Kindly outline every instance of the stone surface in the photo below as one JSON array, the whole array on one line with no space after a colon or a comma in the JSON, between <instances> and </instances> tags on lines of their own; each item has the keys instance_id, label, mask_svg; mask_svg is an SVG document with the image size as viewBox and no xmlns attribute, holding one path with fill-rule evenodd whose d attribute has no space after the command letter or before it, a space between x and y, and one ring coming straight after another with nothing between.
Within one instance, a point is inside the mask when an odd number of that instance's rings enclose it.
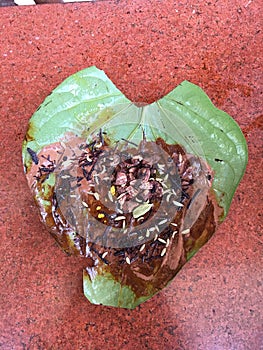
<instances>
[{"instance_id":1,"label":"stone surface","mask_svg":"<svg viewBox=\"0 0 263 350\"><path fill-rule=\"evenodd\" d=\"M229 2L201 1L141 1L136 0L41 6L0 8L1 108L0 143L1 147L0 216L1 245L0 250L0 348L5 350L14 349L130 349L150 349L251 350L263 348L262 333L262 230L262 176L260 170L262 166L262 68L260 64L262 53L261 11L259 1L234 1ZM82 259L67 257L56 245L39 221L36 208L33 202L22 170L21 145L30 116L50 92L69 75L93 64L104 70L116 85L132 100L150 102L163 96L185 79L201 86L217 106L232 115L240 125L247 139L249 148L249 162L245 176L235 195L228 217L211 240L185 267L165 290L133 311L96 306L88 303L82 292Z\"/></svg>"}]
</instances>

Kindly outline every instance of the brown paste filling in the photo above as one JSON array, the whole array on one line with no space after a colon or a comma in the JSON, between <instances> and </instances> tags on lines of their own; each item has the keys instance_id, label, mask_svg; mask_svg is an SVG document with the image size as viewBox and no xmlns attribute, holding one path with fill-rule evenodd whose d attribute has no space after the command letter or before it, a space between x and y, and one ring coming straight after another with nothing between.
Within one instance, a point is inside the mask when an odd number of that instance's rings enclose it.
<instances>
[{"instance_id":1,"label":"brown paste filling","mask_svg":"<svg viewBox=\"0 0 263 350\"><path fill-rule=\"evenodd\" d=\"M208 165L197 157L187 153L178 145L170 145L160 138L153 142L143 141L135 147L129 144L120 152L117 147L110 147L105 135L101 131L89 145L82 139L74 137L74 145L68 137L67 143L52 145L42 150L38 155L32 154L33 163L27 175L40 210L42 219L61 247L68 253L86 257L88 266L86 270L91 279L98 273L110 272L120 283L130 286L137 296L141 296L156 292L164 287L175 275L187 260L192 255L211 237L216 228L215 201L211 190L212 174ZM43 186L53 172L56 178L56 184L48 186L44 194Z\"/></svg>"}]
</instances>

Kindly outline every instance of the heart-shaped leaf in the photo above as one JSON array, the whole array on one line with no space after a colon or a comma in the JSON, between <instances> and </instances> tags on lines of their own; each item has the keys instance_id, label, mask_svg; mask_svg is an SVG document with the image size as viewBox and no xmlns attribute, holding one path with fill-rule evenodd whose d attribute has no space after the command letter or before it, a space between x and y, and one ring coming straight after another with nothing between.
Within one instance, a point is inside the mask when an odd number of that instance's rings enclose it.
<instances>
[{"instance_id":1,"label":"heart-shaped leaf","mask_svg":"<svg viewBox=\"0 0 263 350\"><path fill-rule=\"evenodd\" d=\"M84 273L84 293L92 303L132 308L150 297L165 286L175 275L184 264L213 234L218 221L222 221L227 214L234 192L244 173L247 161L247 146L243 135L235 121L223 111L218 110L200 88L186 81L160 100L149 105L139 106L130 102L115 86L103 72L92 66L69 77L51 93L31 118L28 131L23 146L23 161L28 180L46 226L65 251L91 259Z\"/></svg>"}]
</instances>

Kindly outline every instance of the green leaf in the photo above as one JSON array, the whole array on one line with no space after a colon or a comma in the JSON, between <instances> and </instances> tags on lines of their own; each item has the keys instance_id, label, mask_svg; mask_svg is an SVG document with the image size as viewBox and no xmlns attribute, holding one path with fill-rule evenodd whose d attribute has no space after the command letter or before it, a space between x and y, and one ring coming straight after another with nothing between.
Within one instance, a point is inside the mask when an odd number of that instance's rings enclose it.
<instances>
[{"instance_id":1,"label":"green leaf","mask_svg":"<svg viewBox=\"0 0 263 350\"><path fill-rule=\"evenodd\" d=\"M90 138L101 129L107 132L107 137L113 145L121 140L138 144L144 138L150 141L154 141L159 137L169 144L179 144L188 152L198 156L206 161L214 172L213 188L219 205L223 210L222 221L227 214L234 193L245 171L247 160L247 147L245 139L238 125L229 115L215 107L204 92L199 87L186 81L182 83L167 95L158 101L149 105L139 107L132 103L121 93L104 73L95 67L90 67L70 76L49 95L31 119L26 138L23 145L23 160L26 171L30 170L32 160L27 150L27 146L37 154L44 146L62 141L66 133L72 133L79 137ZM130 286L121 283L105 270L95 275L92 280L84 270L84 292L87 298L93 303L131 308L148 299L153 293L137 297ZM148 206L140 208L141 212L134 211L135 216L148 212ZM43 188L42 197L45 193L47 183ZM52 175L50 181L56 181Z\"/></svg>"},{"instance_id":2,"label":"green leaf","mask_svg":"<svg viewBox=\"0 0 263 350\"><path fill-rule=\"evenodd\" d=\"M85 269L83 272L83 286L84 294L89 301L94 304L102 304L102 305L118 307L132 309L143 302L150 298L153 295L148 295L144 297L137 297L130 287L125 285L122 285L117 281L114 278L110 273L105 273L97 274L91 281L91 279Z\"/></svg>"},{"instance_id":3,"label":"green leaf","mask_svg":"<svg viewBox=\"0 0 263 350\"><path fill-rule=\"evenodd\" d=\"M189 151L204 157L213 170L215 174L213 185L219 205L224 208L224 214L222 220L226 216L236 189L244 173L247 162L247 146L246 141L237 123L226 113L216 108L202 89L197 86L185 81L176 88L157 103L165 116L169 119L172 126L177 130L181 122L190 127L189 133L182 131L183 135L179 142ZM200 152L195 148L198 143ZM171 117L172 112L173 118Z\"/></svg>"},{"instance_id":4,"label":"green leaf","mask_svg":"<svg viewBox=\"0 0 263 350\"><path fill-rule=\"evenodd\" d=\"M31 118L29 127L23 149L23 156L26 167L30 165L30 158L26 149L28 147L38 153L44 146L60 141L66 132L71 132L79 136L87 135L89 127L97 118L98 114L106 108L116 104L123 103L130 104L130 102L115 86L106 75L103 71L99 70L95 67L90 67L75 74L69 77L58 86L44 101Z\"/></svg>"}]
</instances>

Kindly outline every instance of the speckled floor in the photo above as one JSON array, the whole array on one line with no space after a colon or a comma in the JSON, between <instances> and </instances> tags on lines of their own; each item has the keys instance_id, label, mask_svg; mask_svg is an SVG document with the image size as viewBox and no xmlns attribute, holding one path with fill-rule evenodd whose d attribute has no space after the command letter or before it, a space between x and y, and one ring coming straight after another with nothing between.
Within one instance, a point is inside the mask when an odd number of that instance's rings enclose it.
<instances>
[{"instance_id":1,"label":"speckled floor","mask_svg":"<svg viewBox=\"0 0 263 350\"><path fill-rule=\"evenodd\" d=\"M22 7L0 8L1 37L0 41L1 73L0 178L0 229L1 236L0 259L0 348L4 350L18 349L109 350L114 349L189 350L263 350L262 287L262 231L262 151L263 141L262 90L262 17L260 1L150 1L136 0ZM21 145L29 118L52 89L69 75L93 64L104 70L116 85L132 100L150 102L163 96L185 79L201 86L217 106L230 114L240 125L247 139L249 150L249 161L246 173L235 195L229 215L211 240L181 271L165 290L135 310L130 311L91 305L82 294L82 260L66 256L57 246L40 222L23 173L21 159Z\"/></svg>"}]
</instances>

